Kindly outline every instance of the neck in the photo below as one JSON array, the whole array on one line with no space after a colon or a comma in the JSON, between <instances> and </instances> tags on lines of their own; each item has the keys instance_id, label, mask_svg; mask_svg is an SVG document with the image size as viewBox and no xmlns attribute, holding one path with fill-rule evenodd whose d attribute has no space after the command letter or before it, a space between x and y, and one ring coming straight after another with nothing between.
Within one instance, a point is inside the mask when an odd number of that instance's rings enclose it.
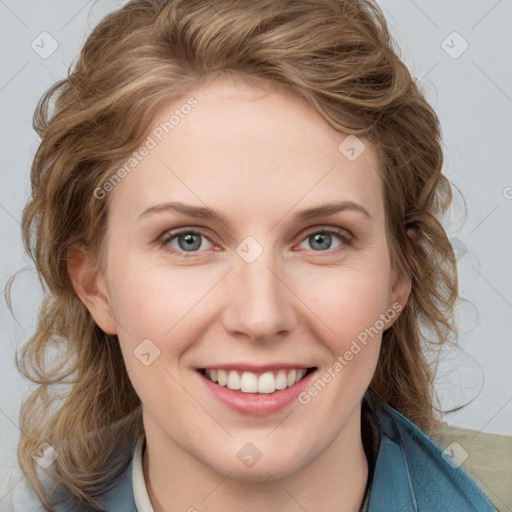
<instances>
[{"instance_id":1,"label":"neck","mask_svg":"<svg viewBox=\"0 0 512 512\"><path fill-rule=\"evenodd\" d=\"M317 510L343 512L358 512L363 499L368 477L368 466L361 438L360 413L359 407L324 451L301 468L281 478L274 478L269 471L266 477L258 480L238 479L229 474L222 474L192 455L184 448L171 439L157 424L146 418L145 425L147 443L143 458L143 470L149 497L155 512L168 512L187 511L191 512L237 510L244 512L274 511L287 512L303 512L307 510Z\"/></svg>"}]
</instances>

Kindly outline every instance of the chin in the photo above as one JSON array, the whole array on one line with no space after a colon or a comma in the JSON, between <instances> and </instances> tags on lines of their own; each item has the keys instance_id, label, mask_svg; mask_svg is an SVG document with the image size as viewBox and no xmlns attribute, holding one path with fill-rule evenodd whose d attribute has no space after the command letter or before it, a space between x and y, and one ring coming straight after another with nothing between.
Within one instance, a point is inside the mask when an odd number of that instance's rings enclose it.
<instances>
[{"instance_id":1,"label":"chin","mask_svg":"<svg viewBox=\"0 0 512 512\"><path fill-rule=\"evenodd\" d=\"M267 440L262 439L262 442L254 441L235 442L236 447L220 456L224 459L220 464L217 455L214 460L209 460L207 464L211 469L220 474L229 476L230 478L243 481L266 482L291 476L307 464L307 453L303 442L296 447L281 443L275 445Z\"/></svg>"}]
</instances>

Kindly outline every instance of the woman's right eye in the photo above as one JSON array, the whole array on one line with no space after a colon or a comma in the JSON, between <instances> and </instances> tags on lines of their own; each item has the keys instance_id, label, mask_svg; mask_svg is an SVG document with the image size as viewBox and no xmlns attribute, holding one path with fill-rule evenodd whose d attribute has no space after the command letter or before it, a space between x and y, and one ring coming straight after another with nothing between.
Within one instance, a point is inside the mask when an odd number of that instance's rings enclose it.
<instances>
[{"instance_id":1,"label":"woman's right eye","mask_svg":"<svg viewBox=\"0 0 512 512\"><path fill-rule=\"evenodd\" d=\"M209 239L203 234L199 232L191 230L183 230L176 232L169 232L163 239L161 243L165 247L178 254L201 252L200 249L205 247L203 241L207 240L210 245L213 245Z\"/></svg>"}]
</instances>

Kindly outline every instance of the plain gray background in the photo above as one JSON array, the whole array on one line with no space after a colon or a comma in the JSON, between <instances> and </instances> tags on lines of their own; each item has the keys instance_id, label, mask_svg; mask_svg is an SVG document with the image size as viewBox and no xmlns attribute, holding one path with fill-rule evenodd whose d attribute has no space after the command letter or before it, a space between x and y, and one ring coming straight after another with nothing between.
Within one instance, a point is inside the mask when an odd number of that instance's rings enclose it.
<instances>
[{"instance_id":1,"label":"plain gray background","mask_svg":"<svg viewBox=\"0 0 512 512\"><path fill-rule=\"evenodd\" d=\"M401 50L401 55L420 84L427 98L440 117L444 135L445 157L444 172L461 191L466 203L466 214L460 198L455 195L455 207L445 225L457 252L461 293L469 302L459 305L460 349L444 352L436 387L444 410L460 409L444 416L449 424L482 431L512 435L512 273L510 264L512 251L512 177L510 159L512 140L512 4L505 0L439 0L424 2L409 0L380 0L380 4ZM31 388L14 369L14 353L33 332L41 295L36 274L22 249L19 223L24 205L29 195L29 168L39 141L32 127L32 115L38 99L51 84L64 77L91 29L105 14L123 5L124 1L100 0L87 2L83 0L0 0L0 39L2 51L0 78L1 139L0 196L0 221L1 231L0 282L3 289L14 272L22 270L12 287L14 319L2 298L0 302L0 360L2 380L0 393L0 510L11 510L11 500L19 511L40 510L30 497L23 476L16 463L15 450L20 433L18 423L20 402Z\"/></svg>"}]
</instances>

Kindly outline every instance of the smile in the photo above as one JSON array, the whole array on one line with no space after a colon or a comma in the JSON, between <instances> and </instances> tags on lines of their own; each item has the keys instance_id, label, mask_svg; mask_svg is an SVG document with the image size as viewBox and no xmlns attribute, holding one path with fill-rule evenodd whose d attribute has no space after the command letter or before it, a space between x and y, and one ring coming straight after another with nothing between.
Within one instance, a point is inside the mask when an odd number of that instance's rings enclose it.
<instances>
[{"instance_id":1,"label":"smile","mask_svg":"<svg viewBox=\"0 0 512 512\"><path fill-rule=\"evenodd\" d=\"M202 374L212 382L234 391L239 391L242 393L251 393L270 394L290 387L296 384L302 380L308 372L313 370L313 368L295 368L291 369L281 369L257 373L249 371L241 371L233 369L203 369Z\"/></svg>"},{"instance_id":2,"label":"smile","mask_svg":"<svg viewBox=\"0 0 512 512\"><path fill-rule=\"evenodd\" d=\"M307 388L318 373L317 367L307 367L300 363L277 362L259 366L248 363L226 363L222 365L196 368L196 373L200 378L199 382L216 402L239 414L253 416L268 416L283 410L298 403L298 396Z\"/></svg>"}]
</instances>

